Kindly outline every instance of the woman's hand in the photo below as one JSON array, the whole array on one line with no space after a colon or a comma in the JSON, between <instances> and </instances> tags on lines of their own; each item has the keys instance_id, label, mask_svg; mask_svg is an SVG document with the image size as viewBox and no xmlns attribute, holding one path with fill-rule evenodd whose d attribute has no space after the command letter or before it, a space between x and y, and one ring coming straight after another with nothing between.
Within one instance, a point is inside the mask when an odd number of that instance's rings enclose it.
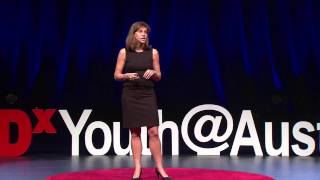
<instances>
[{"instance_id":1,"label":"woman's hand","mask_svg":"<svg viewBox=\"0 0 320 180\"><path fill-rule=\"evenodd\" d=\"M139 77L138 73L125 73L126 79L130 80L134 80L139 79Z\"/></svg>"},{"instance_id":2,"label":"woman's hand","mask_svg":"<svg viewBox=\"0 0 320 180\"><path fill-rule=\"evenodd\" d=\"M145 79L149 79L157 72L155 70L147 69L144 74L143 76Z\"/></svg>"}]
</instances>

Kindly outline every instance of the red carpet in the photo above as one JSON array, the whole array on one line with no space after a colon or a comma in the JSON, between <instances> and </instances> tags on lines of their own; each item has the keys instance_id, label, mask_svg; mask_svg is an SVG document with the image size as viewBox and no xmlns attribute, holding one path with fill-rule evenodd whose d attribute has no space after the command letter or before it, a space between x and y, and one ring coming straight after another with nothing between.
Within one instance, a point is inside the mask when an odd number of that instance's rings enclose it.
<instances>
[{"instance_id":1,"label":"red carpet","mask_svg":"<svg viewBox=\"0 0 320 180\"><path fill-rule=\"evenodd\" d=\"M256 174L241 172L234 171L216 170L207 169L187 168L166 168L166 172L171 176L173 180L203 180L207 179L220 180L274 180L272 177ZM115 169L92 170L76 172L71 172L59 174L47 177L47 180L126 180L131 179L133 172L133 168L119 168ZM143 168L142 177L141 179L146 180L156 180L156 175L153 168Z\"/></svg>"}]
</instances>

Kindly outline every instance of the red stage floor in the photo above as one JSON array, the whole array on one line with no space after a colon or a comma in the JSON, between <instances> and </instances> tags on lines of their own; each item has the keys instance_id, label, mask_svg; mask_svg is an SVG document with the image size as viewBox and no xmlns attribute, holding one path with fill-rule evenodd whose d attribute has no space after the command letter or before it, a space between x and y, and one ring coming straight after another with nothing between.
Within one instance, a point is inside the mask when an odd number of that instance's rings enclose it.
<instances>
[{"instance_id":1,"label":"red stage floor","mask_svg":"<svg viewBox=\"0 0 320 180\"><path fill-rule=\"evenodd\" d=\"M171 176L173 180L208 180L212 179L217 180L273 180L273 178L267 176L256 174L235 171L217 170L208 169L188 168L166 168L166 172ZM130 179L133 173L133 168L117 168L115 169L110 169L94 170L74 172L64 173L51 176L47 177L46 180L117 180ZM146 180L152 180L157 179L155 172L153 168L143 168L142 177L141 179Z\"/></svg>"}]
</instances>

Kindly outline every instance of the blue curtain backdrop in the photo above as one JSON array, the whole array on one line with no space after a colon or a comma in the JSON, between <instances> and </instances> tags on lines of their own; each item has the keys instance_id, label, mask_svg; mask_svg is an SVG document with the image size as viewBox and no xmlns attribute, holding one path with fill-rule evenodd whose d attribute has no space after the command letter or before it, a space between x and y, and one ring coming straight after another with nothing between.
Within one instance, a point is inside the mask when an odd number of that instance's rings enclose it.
<instances>
[{"instance_id":1,"label":"blue curtain backdrop","mask_svg":"<svg viewBox=\"0 0 320 180\"><path fill-rule=\"evenodd\" d=\"M320 117L319 79L320 75L320 1L302 0L286 0L276 1L262 0L180 1L154 0L150 1L84 0L57 1L53 0L15 0L0 2L0 108L20 108L30 112L32 108L65 108L78 115L84 109L94 109L95 114L90 120L120 121L121 117L120 97L121 93L121 83L114 81L113 76L118 51L123 47L129 27L134 21L145 21L151 26L150 43L159 51L163 80L157 84L156 90L158 97L159 107L164 113L164 119L180 123L187 112L195 106L208 103L221 105L229 110L233 115L235 120L238 120L242 109L251 109L258 127L264 127L264 121L278 122L283 121L305 121L316 122ZM55 121L57 127L65 128L63 122Z\"/></svg>"}]
</instances>

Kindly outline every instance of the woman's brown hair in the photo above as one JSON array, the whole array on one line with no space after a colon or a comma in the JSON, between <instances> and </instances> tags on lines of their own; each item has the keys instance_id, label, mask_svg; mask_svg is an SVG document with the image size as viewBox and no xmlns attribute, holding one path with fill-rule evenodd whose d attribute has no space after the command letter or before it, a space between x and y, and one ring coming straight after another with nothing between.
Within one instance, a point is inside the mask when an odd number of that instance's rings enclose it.
<instances>
[{"instance_id":1,"label":"woman's brown hair","mask_svg":"<svg viewBox=\"0 0 320 180\"><path fill-rule=\"evenodd\" d=\"M145 27L147 29L147 33L149 34L151 30L150 26L146 23L142 21L138 21L138 22L133 23L130 28L128 34L126 38L126 49L133 51L138 48L139 43L138 42L135 38L134 35L135 32L142 27ZM149 37L147 37L145 45L143 48L144 49L149 49L152 47L149 44Z\"/></svg>"}]
</instances>

